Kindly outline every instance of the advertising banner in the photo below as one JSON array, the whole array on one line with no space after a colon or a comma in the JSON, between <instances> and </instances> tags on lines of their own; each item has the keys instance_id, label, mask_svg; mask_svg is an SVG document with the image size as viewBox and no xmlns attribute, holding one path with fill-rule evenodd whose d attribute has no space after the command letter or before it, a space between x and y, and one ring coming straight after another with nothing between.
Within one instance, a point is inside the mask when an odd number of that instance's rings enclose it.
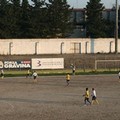
<instances>
[{"instance_id":1,"label":"advertising banner","mask_svg":"<svg viewBox=\"0 0 120 120\"><path fill-rule=\"evenodd\" d=\"M5 68L12 68L10 69L15 68L31 68L31 61L4 61L3 66Z\"/></svg>"},{"instance_id":2,"label":"advertising banner","mask_svg":"<svg viewBox=\"0 0 120 120\"><path fill-rule=\"evenodd\" d=\"M64 58L33 58L32 61L32 69L63 69L64 67Z\"/></svg>"}]
</instances>

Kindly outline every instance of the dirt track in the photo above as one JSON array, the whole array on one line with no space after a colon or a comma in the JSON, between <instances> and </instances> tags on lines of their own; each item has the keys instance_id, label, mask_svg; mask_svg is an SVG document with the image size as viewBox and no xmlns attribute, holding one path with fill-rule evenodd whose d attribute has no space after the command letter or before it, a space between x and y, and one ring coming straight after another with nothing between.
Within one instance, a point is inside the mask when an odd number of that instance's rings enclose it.
<instances>
[{"instance_id":1,"label":"dirt track","mask_svg":"<svg viewBox=\"0 0 120 120\"><path fill-rule=\"evenodd\" d=\"M100 75L96 76L72 76L71 83L70 81L70 86L66 86L65 77L66 76L50 76L52 77L47 76L43 76L38 78L38 82L37 84L33 84L33 79L31 78L25 79L27 78L10 78L0 79L0 120L120 120L120 83L117 75ZM84 106L84 99L83 95L86 87L87 87L91 90L92 87L95 87L97 92L98 99L100 103L99 105L92 105Z\"/></svg>"}]
</instances>

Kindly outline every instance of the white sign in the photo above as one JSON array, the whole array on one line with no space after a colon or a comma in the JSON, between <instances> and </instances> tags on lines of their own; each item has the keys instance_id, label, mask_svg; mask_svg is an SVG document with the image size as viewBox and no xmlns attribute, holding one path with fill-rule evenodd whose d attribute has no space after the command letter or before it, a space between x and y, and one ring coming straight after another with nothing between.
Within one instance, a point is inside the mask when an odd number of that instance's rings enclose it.
<instances>
[{"instance_id":1,"label":"white sign","mask_svg":"<svg viewBox=\"0 0 120 120\"><path fill-rule=\"evenodd\" d=\"M37 58L33 58L32 61L32 69L63 69L64 67L64 59L62 58L39 58L41 59Z\"/></svg>"},{"instance_id":2,"label":"white sign","mask_svg":"<svg viewBox=\"0 0 120 120\"><path fill-rule=\"evenodd\" d=\"M31 61L4 61L4 68L31 68Z\"/></svg>"}]
</instances>

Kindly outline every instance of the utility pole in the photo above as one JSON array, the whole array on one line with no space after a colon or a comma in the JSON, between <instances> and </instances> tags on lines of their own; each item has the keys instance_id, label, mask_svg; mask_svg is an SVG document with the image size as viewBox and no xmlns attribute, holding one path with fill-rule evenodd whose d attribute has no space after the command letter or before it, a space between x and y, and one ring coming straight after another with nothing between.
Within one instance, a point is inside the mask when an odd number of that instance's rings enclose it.
<instances>
[{"instance_id":1,"label":"utility pole","mask_svg":"<svg viewBox=\"0 0 120 120\"><path fill-rule=\"evenodd\" d=\"M116 0L116 24L115 37L115 52L117 55L118 51L118 0Z\"/></svg>"}]
</instances>

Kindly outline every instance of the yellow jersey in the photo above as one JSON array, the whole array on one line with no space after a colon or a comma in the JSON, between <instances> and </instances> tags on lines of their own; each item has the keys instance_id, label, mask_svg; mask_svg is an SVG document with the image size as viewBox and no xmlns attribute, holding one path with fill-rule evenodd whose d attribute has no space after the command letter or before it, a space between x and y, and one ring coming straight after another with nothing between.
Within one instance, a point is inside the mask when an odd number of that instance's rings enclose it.
<instances>
[{"instance_id":1,"label":"yellow jersey","mask_svg":"<svg viewBox=\"0 0 120 120\"><path fill-rule=\"evenodd\" d=\"M90 94L88 89L85 93L85 97L88 98L89 98Z\"/></svg>"},{"instance_id":2,"label":"yellow jersey","mask_svg":"<svg viewBox=\"0 0 120 120\"><path fill-rule=\"evenodd\" d=\"M70 75L68 73L66 76L66 80L70 80Z\"/></svg>"}]
</instances>

